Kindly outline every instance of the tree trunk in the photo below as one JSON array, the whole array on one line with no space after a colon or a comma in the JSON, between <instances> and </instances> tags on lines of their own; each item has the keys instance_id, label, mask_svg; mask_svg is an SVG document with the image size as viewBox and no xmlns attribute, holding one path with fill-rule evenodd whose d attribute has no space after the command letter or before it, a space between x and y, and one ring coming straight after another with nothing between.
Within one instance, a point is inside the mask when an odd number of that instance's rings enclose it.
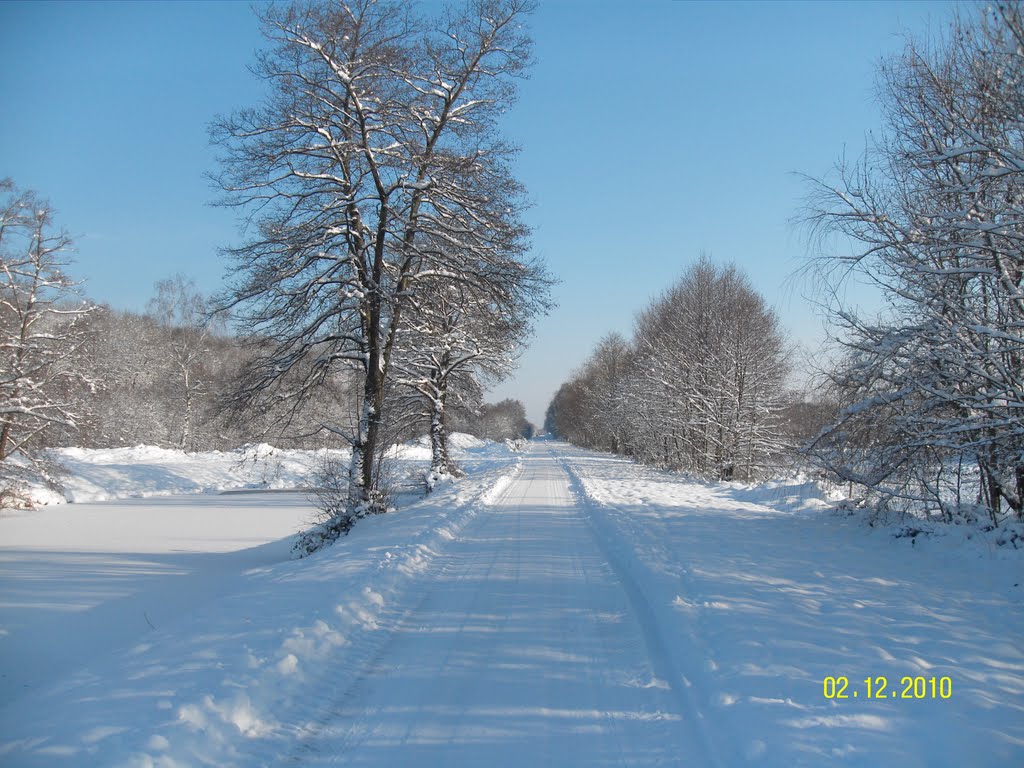
<instances>
[{"instance_id":1,"label":"tree trunk","mask_svg":"<svg viewBox=\"0 0 1024 768\"><path fill-rule=\"evenodd\" d=\"M353 441L350 474L349 511L359 517L384 511L380 503L377 473L381 419L381 403L383 396L383 381L379 371L375 377L371 372L378 367L373 365L367 375L365 380L357 432Z\"/></svg>"},{"instance_id":2,"label":"tree trunk","mask_svg":"<svg viewBox=\"0 0 1024 768\"><path fill-rule=\"evenodd\" d=\"M453 464L448 453L447 434L443 421L444 411L444 406L439 400L435 400L431 421L430 437L432 454L431 471L441 474L452 474Z\"/></svg>"},{"instance_id":3,"label":"tree trunk","mask_svg":"<svg viewBox=\"0 0 1024 768\"><path fill-rule=\"evenodd\" d=\"M10 423L6 422L0 432L0 462L6 459L8 455L7 450L10 434Z\"/></svg>"},{"instance_id":4,"label":"tree trunk","mask_svg":"<svg viewBox=\"0 0 1024 768\"><path fill-rule=\"evenodd\" d=\"M1016 494L1016 503L1015 508L1018 518L1024 519L1024 462L1018 462L1015 466Z\"/></svg>"},{"instance_id":5,"label":"tree trunk","mask_svg":"<svg viewBox=\"0 0 1024 768\"><path fill-rule=\"evenodd\" d=\"M192 432L193 406L193 395L191 389L191 384L187 367L183 372L184 398L184 420L180 442L180 450L187 451L194 447L191 444Z\"/></svg>"},{"instance_id":6,"label":"tree trunk","mask_svg":"<svg viewBox=\"0 0 1024 768\"><path fill-rule=\"evenodd\" d=\"M381 502L378 481L377 463L384 398L385 372L390 343L382 338L382 317L383 301L380 293L383 277L384 253L384 238L389 215L386 196L382 201L372 265L369 295L363 319L363 330L366 343L366 362L362 404L356 438L353 442L350 475L351 486L349 495L350 511L360 517L385 511L385 507ZM392 321L392 332L397 322L397 306Z\"/></svg>"},{"instance_id":7,"label":"tree trunk","mask_svg":"<svg viewBox=\"0 0 1024 768\"><path fill-rule=\"evenodd\" d=\"M433 392L430 397L431 407L431 423L430 434L432 455L431 468L432 472L451 475L457 477L462 476L462 472L451 457L449 451L447 426L445 421L448 379L441 371L435 371L433 378Z\"/></svg>"},{"instance_id":8,"label":"tree trunk","mask_svg":"<svg viewBox=\"0 0 1024 768\"><path fill-rule=\"evenodd\" d=\"M348 502L349 512L352 513L368 500L365 481L364 468L367 463L365 459L369 420L368 416L369 405L365 391L356 429L356 433L352 442L349 475L349 483Z\"/></svg>"}]
</instances>

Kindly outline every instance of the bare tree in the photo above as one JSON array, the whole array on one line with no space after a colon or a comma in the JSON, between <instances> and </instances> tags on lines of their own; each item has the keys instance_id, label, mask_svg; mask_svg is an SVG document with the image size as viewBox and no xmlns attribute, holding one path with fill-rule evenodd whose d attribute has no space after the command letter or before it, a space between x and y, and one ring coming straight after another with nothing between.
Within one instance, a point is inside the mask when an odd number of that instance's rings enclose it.
<instances>
[{"instance_id":1,"label":"bare tree","mask_svg":"<svg viewBox=\"0 0 1024 768\"><path fill-rule=\"evenodd\" d=\"M528 421L523 403L516 399L506 399L496 403L484 403L469 412L462 412L455 423L457 429L482 438L497 441L515 441L532 437L534 430L533 425Z\"/></svg>"},{"instance_id":2,"label":"bare tree","mask_svg":"<svg viewBox=\"0 0 1024 768\"><path fill-rule=\"evenodd\" d=\"M166 347L166 362L172 370L168 380L167 402L176 404L177 418L173 419L174 433L171 437L173 445L184 450L195 450L197 446L195 432L198 406L201 398L208 393L210 385L203 374L211 351L211 338L217 318L211 315L211 309L206 298L198 289L193 279L180 274L156 282L154 295L148 303L148 314L159 324Z\"/></svg>"},{"instance_id":3,"label":"bare tree","mask_svg":"<svg viewBox=\"0 0 1024 768\"><path fill-rule=\"evenodd\" d=\"M886 117L885 130L859 163L839 165L836 182L816 182L807 217L814 233L852 243L851 250L820 249L811 266L818 281L826 286L843 360L832 378L837 395L846 405L836 422L813 443L812 455L844 479L864 485L882 504L921 507L948 519L967 510L972 489L997 523L1004 505L1018 515L1024 514L1024 205L1024 20L1019 2L971 8L968 17L956 20L945 40L933 48L909 39L903 52L880 68L879 90ZM839 298L850 279L874 285L886 308L873 317L845 305Z\"/></svg>"},{"instance_id":4,"label":"bare tree","mask_svg":"<svg viewBox=\"0 0 1024 768\"><path fill-rule=\"evenodd\" d=\"M636 414L634 398L637 394L634 363L634 349L620 334L612 333L603 338L574 378L574 416L564 420L564 425L555 429L565 429L578 441L593 447L618 453L630 453L628 447L635 432L633 419ZM567 402L562 405L564 411L569 407Z\"/></svg>"},{"instance_id":5,"label":"bare tree","mask_svg":"<svg viewBox=\"0 0 1024 768\"><path fill-rule=\"evenodd\" d=\"M78 388L74 394L75 408L88 416L75 433L78 444L88 447L111 447L161 442L169 429L163 397L163 383L168 374L160 344L160 330L152 319L142 315L114 310L106 306L99 306L86 317L84 324L85 343L76 357L76 364L97 386Z\"/></svg>"},{"instance_id":6,"label":"bare tree","mask_svg":"<svg viewBox=\"0 0 1024 768\"><path fill-rule=\"evenodd\" d=\"M486 364L489 350L500 360L503 350L499 347L489 347L491 339L481 335L472 315L456 286L450 290L440 289L427 295L410 314L407 331L399 337L395 366L397 383L411 393L414 403L405 407L413 411L424 410L429 419L429 434L432 448L431 475L457 475L461 474L448 449L447 408L451 394L470 389L468 379L473 378L477 364Z\"/></svg>"},{"instance_id":7,"label":"bare tree","mask_svg":"<svg viewBox=\"0 0 1024 768\"><path fill-rule=\"evenodd\" d=\"M410 391L428 415L432 454L431 475L460 475L460 470L448 451L447 405L450 397L465 393L475 395L485 386L501 381L514 368L517 349L529 333L531 316L547 307L546 292L550 283L543 271L531 264L522 269L484 281L477 280L422 282L421 292L411 303L408 326L400 336L395 358L396 383ZM458 405L472 407L472 403L462 400Z\"/></svg>"},{"instance_id":8,"label":"bare tree","mask_svg":"<svg viewBox=\"0 0 1024 768\"><path fill-rule=\"evenodd\" d=\"M72 239L62 230L55 230L52 212L47 204L32 193L17 190L10 180L2 180L0 184L0 313L0 463L17 453L32 459L31 447L46 430L56 427L73 430L79 417L72 405L71 391L84 377L71 360L83 342L82 318L90 309L75 293L75 284L63 273Z\"/></svg>"},{"instance_id":9,"label":"bare tree","mask_svg":"<svg viewBox=\"0 0 1024 768\"><path fill-rule=\"evenodd\" d=\"M512 149L497 136L497 118L513 99L515 78L529 63L530 42L520 26L529 5L521 0L479 0L432 20L419 18L406 3L361 1L349 3L300 3L267 10L262 17L265 33L275 47L260 56L257 68L273 89L263 106L220 120L213 132L224 151L220 184L229 194L225 202L250 211L248 242L230 251L237 279L222 304L236 309L246 330L264 341L264 350L248 368L234 406L244 409L265 401L308 401L339 368L356 367L363 384L354 430L323 423L352 446L347 513L336 518L337 532L346 530L354 518L384 509L375 474L393 354L411 302L428 282L478 280L485 284L490 274L522 268L525 230L517 218L522 190L508 171Z\"/></svg>"}]
</instances>

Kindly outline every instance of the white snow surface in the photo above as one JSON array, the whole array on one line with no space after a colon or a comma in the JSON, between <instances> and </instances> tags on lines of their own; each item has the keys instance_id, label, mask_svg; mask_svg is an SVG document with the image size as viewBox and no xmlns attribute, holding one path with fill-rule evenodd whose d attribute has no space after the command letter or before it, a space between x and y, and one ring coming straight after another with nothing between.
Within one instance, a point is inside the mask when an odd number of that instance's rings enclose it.
<instances>
[{"instance_id":1,"label":"white snow surface","mask_svg":"<svg viewBox=\"0 0 1024 768\"><path fill-rule=\"evenodd\" d=\"M0 765L9 766L691 766L1024 766L1024 561L1017 552L955 537L934 543L899 539L828 510L814 486L783 482L759 486L700 484L555 442L534 441L524 453L470 440L454 444L469 475L421 500L407 495L396 512L365 519L331 548L301 561L289 558L292 535L313 513L302 493L211 494L59 506L0 519ZM952 679L951 699L866 699L864 679L883 677L897 693L901 676ZM823 679L848 676L850 699L825 699ZM422 462L421 446L397 451L409 463ZM200 491L223 482L204 475L191 488Z\"/></svg>"},{"instance_id":2,"label":"white snow surface","mask_svg":"<svg viewBox=\"0 0 1024 768\"><path fill-rule=\"evenodd\" d=\"M348 451L331 450L313 451L276 448L266 444L251 444L233 451L213 451L194 453L143 445L129 448L101 449L62 448L49 451L49 456L66 469L67 473L61 480L64 498L47 494L45 490L35 489L36 499L45 503L59 503L64 500L76 503L194 493L211 493L239 489L294 489L312 485L311 476L327 457L340 461L347 461ZM402 446L404 452L414 452L414 446Z\"/></svg>"}]
</instances>

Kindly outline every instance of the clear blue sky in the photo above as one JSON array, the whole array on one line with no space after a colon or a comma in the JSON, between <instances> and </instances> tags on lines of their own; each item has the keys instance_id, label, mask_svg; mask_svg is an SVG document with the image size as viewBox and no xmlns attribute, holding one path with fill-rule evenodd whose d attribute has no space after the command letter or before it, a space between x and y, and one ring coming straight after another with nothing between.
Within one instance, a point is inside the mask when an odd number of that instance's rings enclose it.
<instances>
[{"instance_id":1,"label":"clear blue sky","mask_svg":"<svg viewBox=\"0 0 1024 768\"><path fill-rule=\"evenodd\" d=\"M717 261L734 262L747 272L796 338L814 343L821 325L787 279L805 253L800 233L787 223L798 212L805 187L793 172L824 175L843 151L856 156L880 120L874 97L874 71L878 58L901 49L901 34L938 30L955 8L946 2L615 2L543 0L532 20L537 64L507 122L507 135L523 147L518 170L535 204L526 218L535 226L534 248L562 281L555 291L560 306L540 322L517 376L494 391L490 398L519 397L538 423L551 396L603 334L616 330L629 335L633 316L704 251ZM207 205L214 195L202 174L214 168L205 126L215 114L256 103L262 87L246 70L262 40L248 4L241 2L0 2L0 173L50 199L78 244L75 272L92 298L119 308L143 309L155 281L179 271L193 276L208 293L219 289L225 270L215 251L236 238L233 213Z\"/></svg>"}]
</instances>

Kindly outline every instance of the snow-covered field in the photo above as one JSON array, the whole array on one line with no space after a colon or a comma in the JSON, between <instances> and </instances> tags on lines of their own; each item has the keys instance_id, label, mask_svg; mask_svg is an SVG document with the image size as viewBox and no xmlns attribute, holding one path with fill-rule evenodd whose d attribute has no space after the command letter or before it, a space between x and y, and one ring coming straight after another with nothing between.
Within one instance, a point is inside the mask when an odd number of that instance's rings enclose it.
<instances>
[{"instance_id":1,"label":"snow-covered field","mask_svg":"<svg viewBox=\"0 0 1024 768\"><path fill-rule=\"evenodd\" d=\"M0 518L0 766L524 765L735 766L1024 766L1024 560L1018 551L977 538L902 539L827 510L812 486L780 483L756 487L696 484L559 443L535 441L524 455L462 437L458 456L470 475L424 499L407 494L397 512L364 520L334 547L301 561L289 557L292 534L309 522L313 511L302 492L211 493L57 506ZM140 448L120 457L69 452L75 499L258 486L283 488L308 485L313 459L277 452L278 470L246 475L236 457L219 476L214 457L164 456ZM950 678L950 698L900 699L902 677ZM398 458L409 468L426 466L423 445L405 447ZM847 699L825 698L825 678L848 678ZM867 699L865 678L885 678L887 698Z\"/></svg>"},{"instance_id":2,"label":"snow-covered field","mask_svg":"<svg viewBox=\"0 0 1024 768\"><path fill-rule=\"evenodd\" d=\"M329 451L280 450L265 444L252 444L233 451L215 451L192 453L143 445L127 448L97 450L73 448L53 449L47 454L67 471L61 478L62 491L35 487L30 494L44 505L68 502L78 503L199 493L218 493L228 490L251 489L294 489L312 485L312 476L327 457L344 460L348 452Z\"/></svg>"}]
</instances>

